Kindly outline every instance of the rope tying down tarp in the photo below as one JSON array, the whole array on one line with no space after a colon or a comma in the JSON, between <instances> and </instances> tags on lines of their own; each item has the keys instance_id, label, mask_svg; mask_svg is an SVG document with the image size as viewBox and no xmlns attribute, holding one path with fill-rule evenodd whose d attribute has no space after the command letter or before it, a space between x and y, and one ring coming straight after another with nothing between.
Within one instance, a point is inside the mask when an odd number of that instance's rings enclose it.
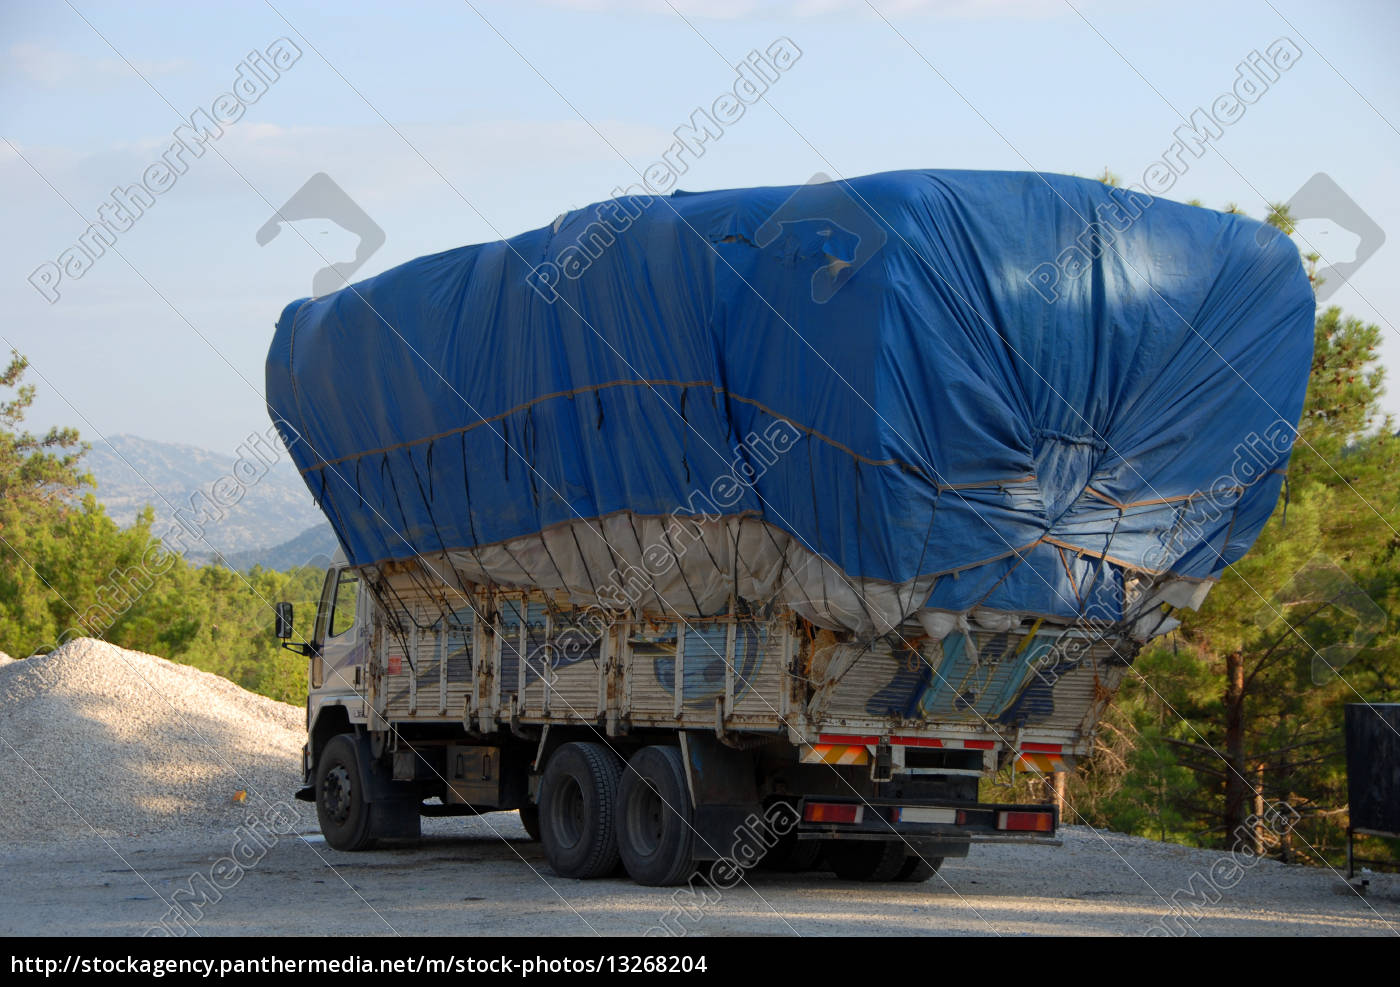
<instances>
[{"instance_id":1,"label":"rope tying down tarp","mask_svg":"<svg viewBox=\"0 0 1400 987\"><path fill-rule=\"evenodd\" d=\"M1110 446L1102 437L1094 435L1075 435L1047 428L1036 428L1033 433L1037 439L1051 439L1065 444L1089 446L1099 452L1107 452Z\"/></svg>"}]
</instances>

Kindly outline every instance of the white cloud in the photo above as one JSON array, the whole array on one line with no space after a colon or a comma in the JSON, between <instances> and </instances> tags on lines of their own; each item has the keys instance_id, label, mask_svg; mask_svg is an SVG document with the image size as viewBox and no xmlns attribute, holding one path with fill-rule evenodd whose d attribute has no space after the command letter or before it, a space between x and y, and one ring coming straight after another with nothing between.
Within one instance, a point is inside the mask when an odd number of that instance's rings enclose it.
<instances>
[{"instance_id":1,"label":"white cloud","mask_svg":"<svg viewBox=\"0 0 1400 987\"><path fill-rule=\"evenodd\" d=\"M8 53L10 63L13 68L28 79L47 87L54 87L76 76L84 61L70 52L35 43L18 43L11 46Z\"/></svg>"},{"instance_id":2,"label":"white cloud","mask_svg":"<svg viewBox=\"0 0 1400 987\"><path fill-rule=\"evenodd\" d=\"M47 88L56 88L68 83L98 76L107 78L136 77L133 67L148 79L170 75L184 70L191 64L184 58L160 59L136 59L129 64L117 57L90 58L73 51L37 42L20 42L9 46L8 55L11 68L29 80Z\"/></svg>"}]
</instances>

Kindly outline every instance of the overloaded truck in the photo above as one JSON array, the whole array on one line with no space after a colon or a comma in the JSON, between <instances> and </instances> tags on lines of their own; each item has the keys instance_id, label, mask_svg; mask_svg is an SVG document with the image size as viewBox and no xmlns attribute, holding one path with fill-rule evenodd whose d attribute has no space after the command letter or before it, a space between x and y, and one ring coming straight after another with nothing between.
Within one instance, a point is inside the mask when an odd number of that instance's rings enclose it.
<instances>
[{"instance_id":1,"label":"overloaded truck","mask_svg":"<svg viewBox=\"0 0 1400 987\"><path fill-rule=\"evenodd\" d=\"M419 835L421 816L517 811L557 875L581 879L624 870L643 885L682 884L710 861L826 870L855 881L923 880L978 841L1055 841L1056 805L979 802L979 780L998 770L1065 771L1092 752L1095 725L1145 643L1175 626L1174 609L1198 606L1223 569L1249 549L1278 499L1304 397L1313 341L1313 292L1288 237L1258 222L1066 176L913 170L802 186L654 196L639 187L517 237L423 257L336 292L285 308L267 361L267 407L339 541L309 637L296 634L290 605L278 605L278 636L309 659L305 788L330 846L347 851Z\"/></svg>"}]
</instances>

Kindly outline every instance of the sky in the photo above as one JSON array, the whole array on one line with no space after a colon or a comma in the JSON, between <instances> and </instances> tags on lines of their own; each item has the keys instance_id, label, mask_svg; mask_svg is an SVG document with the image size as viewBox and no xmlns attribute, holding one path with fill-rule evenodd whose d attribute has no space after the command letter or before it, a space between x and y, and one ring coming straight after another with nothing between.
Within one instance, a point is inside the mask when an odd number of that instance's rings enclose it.
<instances>
[{"instance_id":1,"label":"sky","mask_svg":"<svg viewBox=\"0 0 1400 987\"><path fill-rule=\"evenodd\" d=\"M1232 90L1242 62L1284 38L1300 56L1194 159L1166 196L1264 216L1267 202L1289 200L1324 174L1324 205L1344 194L1369 221L1363 238L1322 217L1300 225L1300 236L1330 264L1367 255L1327 301L1383 329L1382 360L1395 380L1384 406L1400 414L1400 131L1400 75L1394 55L1400 4L1377 2L1108 3L1095 0L772 2L733 0L497 2L303 3L5 3L0 7L0 221L9 232L0 244L1 344L28 355L39 392L31 426L76 425L90 442L121 433L230 451L267 424L262 372L274 322L287 302L309 295L317 270L355 254L357 237L321 218L292 222L269 239L258 231L315 174L326 174L383 232L383 243L354 274L358 280L423 254L521 233L630 184L675 141L674 131L736 82L736 63L784 38L801 53L759 102L693 161L677 187L692 190L801 183L820 172L843 178L901 168L1013 169L1098 175L1106 167L1131 184L1170 147L1182 119ZM59 265L111 196L151 175L164 189L87 268L63 275ZM163 171L174 130L279 56L285 66L216 136Z\"/></svg>"}]
</instances>

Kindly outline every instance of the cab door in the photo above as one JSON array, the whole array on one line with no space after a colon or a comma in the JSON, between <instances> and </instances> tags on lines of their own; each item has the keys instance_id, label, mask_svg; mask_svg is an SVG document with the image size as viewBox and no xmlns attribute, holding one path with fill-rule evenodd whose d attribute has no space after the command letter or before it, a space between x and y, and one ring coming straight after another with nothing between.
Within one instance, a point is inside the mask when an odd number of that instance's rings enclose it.
<instances>
[{"instance_id":1,"label":"cab door","mask_svg":"<svg viewBox=\"0 0 1400 987\"><path fill-rule=\"evenodd\" d=\"M357 570L344 566L334 566L327 571L313 634L313 654L311 658L311 692L325 694L352 694L362 699L366 691L368 646L365 633L358 619L364 604L364 590Z\"/></svg>"}]
</instances>

